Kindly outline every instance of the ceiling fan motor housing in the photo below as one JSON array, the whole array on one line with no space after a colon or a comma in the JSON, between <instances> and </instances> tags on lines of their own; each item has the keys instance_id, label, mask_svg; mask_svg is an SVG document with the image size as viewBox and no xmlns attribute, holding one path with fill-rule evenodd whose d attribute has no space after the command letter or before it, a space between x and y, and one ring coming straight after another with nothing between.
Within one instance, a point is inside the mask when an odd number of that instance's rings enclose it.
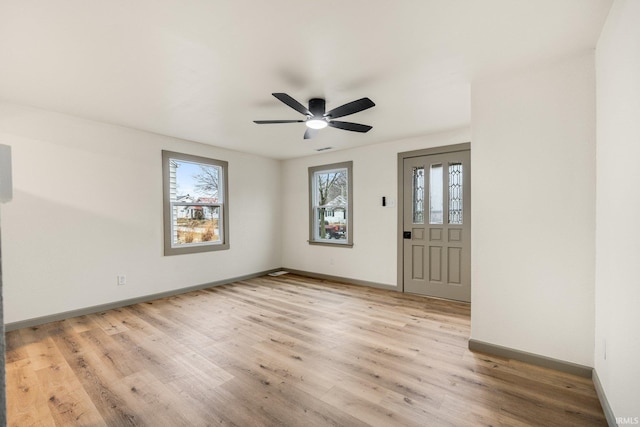
<instances>
[{"instance_id":1,"label":"ceiling fan motor housing","mask_svg":"<svg viewBox=\"0 0 640 427\"><path fill-rule=\"evenodd\" d=\"M326 101L323 99L317 98L313 98L309 100L309 110L314 117L322 118L325 112Z\"/></svg>"}]
</instances>

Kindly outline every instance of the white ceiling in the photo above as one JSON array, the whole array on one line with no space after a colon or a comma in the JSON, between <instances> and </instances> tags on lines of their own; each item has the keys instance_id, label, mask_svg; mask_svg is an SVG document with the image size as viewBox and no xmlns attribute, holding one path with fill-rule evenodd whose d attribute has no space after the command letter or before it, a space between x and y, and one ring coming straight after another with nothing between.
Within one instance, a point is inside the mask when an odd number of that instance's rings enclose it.
<instances>
[{"instance_id":1,"label":"white ceiling","mask_svg":"<svg viewBox=\"0 0 640 427\"><path fill-rule=\"evenodd\" d=\"M329 146L339 149L383 142L466 126L470 124L470 82L477 78L593 49L612 0L325 0L321 2L304 0L0 0L0 99L25 104L105 122L281 159L314 154L317 148ZM256 125L252 119L296 119L305 118L270 95L274 92L285 92L304 104L313 96L327 99L327 110L367 95L377 107L340 119L374 126L365 134L327 128L316 139L303 141L304 124Z\"/></svg>"}]
</instances>

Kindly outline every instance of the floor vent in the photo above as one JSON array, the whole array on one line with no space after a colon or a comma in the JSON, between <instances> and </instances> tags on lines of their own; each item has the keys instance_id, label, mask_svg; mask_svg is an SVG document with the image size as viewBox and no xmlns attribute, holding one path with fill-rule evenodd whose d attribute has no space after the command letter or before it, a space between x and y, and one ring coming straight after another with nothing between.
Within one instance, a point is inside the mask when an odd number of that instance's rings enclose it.
<instances>
[{"instance_id":1,"label":"floor vent","mask_svg":"<svg viewBox=\"0 0 640 427\"><path fill-rule=\"evenodd\" d=\"M273 276L274 277L290 273L287 271L281 270L279 271L273 272L268 274L269 276Z\"/></svg>"}]
</instances>

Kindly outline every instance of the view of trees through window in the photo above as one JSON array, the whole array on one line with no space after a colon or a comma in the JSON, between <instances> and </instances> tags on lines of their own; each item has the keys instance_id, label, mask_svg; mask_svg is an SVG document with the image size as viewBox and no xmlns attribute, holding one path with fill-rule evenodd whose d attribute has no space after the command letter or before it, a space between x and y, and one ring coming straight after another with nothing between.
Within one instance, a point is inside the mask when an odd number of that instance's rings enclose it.
<instances>
[{"instance_id":1,"label":"view of trees through window","mask_svg":"<svg viewBox=\"0 0 640 427\"><path fill-rule=\"evenodd\" d=\"M171 190L170 195L173 211L173 244L178 245L209 242L219 242L221 238L220 227L220 193L219 189L220 175L220 167L212 165L195 163L176 159L170 159L170 174L175 176L175 184Z\"/></svg>"},{"instance_id":2,"label":"view of trees through window","mask_svg":"<svg viewBox=\"0 0 640 427\"><path fill-rule=\"evenodd\" d=\"M316 238L321 240L332 239L347 239L348 232L347 225L348 185L348 176L347 169L340 169L336 170L315 172L313 177L315 189L315 206L314 208L317 227L315 232Z\"/></svg>"},{"instance_id":3,"label":"view of trees through window","mask_svg":"<svg viewBox=\"0 0 640 427\"><path fill-rule=\"evenodd\" d=\"M164 218L164 255L175 255L229 249L227 176L228 162L209 158L162 150Z\"/></svg>"}]
</instances>

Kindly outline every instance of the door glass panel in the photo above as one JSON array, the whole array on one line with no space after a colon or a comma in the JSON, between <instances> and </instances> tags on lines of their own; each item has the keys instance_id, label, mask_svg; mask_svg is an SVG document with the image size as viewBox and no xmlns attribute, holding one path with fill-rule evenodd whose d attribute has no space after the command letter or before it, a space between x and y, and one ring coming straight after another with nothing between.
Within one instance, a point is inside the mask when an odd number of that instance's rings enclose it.
<instances>
[{"instance_id":1,"label":"door glass panel","mask_svg":"<svg viewBox=\"0 0 640 427\"><path fill-rule=\"evenodd\" d=\"M448 220L449 224L463 224L463 168L461 163L451 163L449 166L449 205Z\"/></svg>"},{"instance_id":2,"label":"door glass panel","mask_svg":"<svg viewBox=\"0 0 640 427\"><path fill-rule=\"evenodd\" d=\"M429 196L429 224L443 224L443 164L435 164L430 166Z\"/></svg>"},{"instance_id":3,"label":"door glass panel","mask_svg":"<svg viewBox=\"0 0 640 427\"><path fill-rule=\"evenodd\" d=\"M424 167L414 167L413 170L412 180L413 194L413 224L424 224Z\"/></svg>"}]
</instances>

